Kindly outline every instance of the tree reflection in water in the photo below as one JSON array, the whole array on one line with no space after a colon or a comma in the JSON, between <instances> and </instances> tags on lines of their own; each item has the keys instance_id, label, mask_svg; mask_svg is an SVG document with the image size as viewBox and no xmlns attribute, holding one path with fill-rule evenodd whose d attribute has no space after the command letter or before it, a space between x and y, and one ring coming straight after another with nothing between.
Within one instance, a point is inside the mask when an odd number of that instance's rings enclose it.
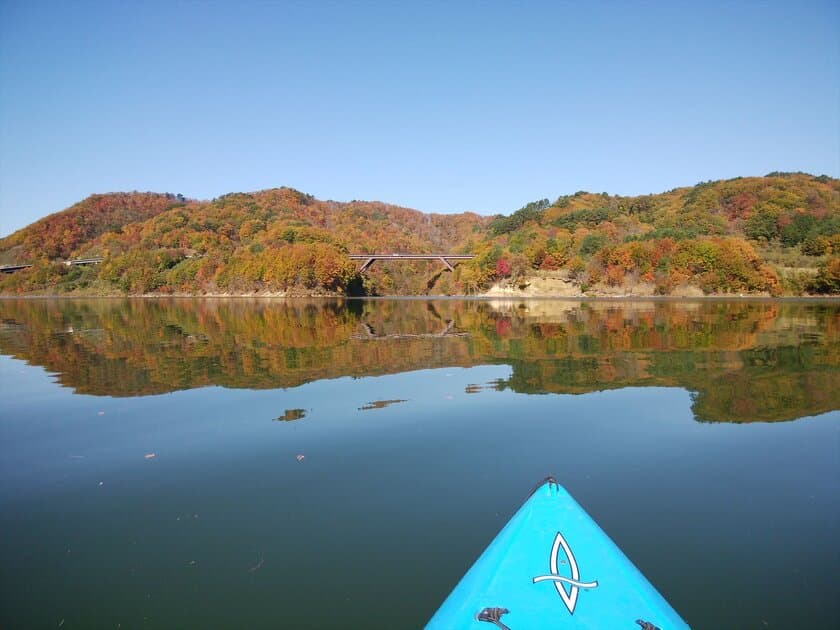
<instances>
[{"instance_id":1,"label":"tree reflection in water","mask_svg":"<svg viewBox=\"0 0 840 630\"><path fill-rule=\"evenodd\" d=\"M487 387L476 385L470 393L507 389L522 393L579 393L632 386L680 386L693 392L693 410L697 420L737 422L787 420L840 408L840 306L837 302L725 300L681 301L596 301L378 300L322 301L161 299L157 300L12 300L0 300L0 351L54 372L59 383L80 393L113 396L138 396L213 385L256 389L290 387L325 378L369 376L440 367L509 364L513 370L510 378Z\"/></svg>"}]
</instances>

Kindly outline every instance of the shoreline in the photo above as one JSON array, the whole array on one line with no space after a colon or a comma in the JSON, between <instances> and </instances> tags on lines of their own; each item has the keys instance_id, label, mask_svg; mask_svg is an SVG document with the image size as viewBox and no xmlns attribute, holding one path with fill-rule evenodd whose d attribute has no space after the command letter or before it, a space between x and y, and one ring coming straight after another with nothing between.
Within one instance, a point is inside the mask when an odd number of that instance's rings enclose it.
<instances>
[{"instance_id":1,"label":"shoreline","mask_svg":"<svg viewBox=\"0 0 840 630\"><path fill-rule=\"evenodd\" d=\"M188 299L233 300L291 300L295 301L316 300L455 300L520 302L527 301L678 301L684 302L721 300L732 301L840 301L840 295L806 295L772 296L764 294L737 294L667 295L633 294L555 295L519 295L512 293L485 293L473 295L447 295L441 294L356 296L319 294L247 293L163 294L156 293L152 294L121 295L117 294L30 294L20 295L0 294L0 300L37 299L83 300L87 299L98 300L135 299L152 300L173 299L184 300Z\"/></svg>"}]
</instances>

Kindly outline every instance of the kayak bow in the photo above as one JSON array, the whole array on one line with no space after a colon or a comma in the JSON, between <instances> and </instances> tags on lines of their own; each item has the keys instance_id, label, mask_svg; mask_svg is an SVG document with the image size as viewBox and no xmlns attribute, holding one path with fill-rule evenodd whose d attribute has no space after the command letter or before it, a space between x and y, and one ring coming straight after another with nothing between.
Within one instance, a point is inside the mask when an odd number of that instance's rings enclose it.
<instances>
[{"instance_id":1,"label":"kayak bow","mask_svg":"<svg viewBox=\"0 0 840 630\"><path fill-rule=\"evenodd\" d=\"M645 630L666 630L689 627L624 554L552 476L540 484L460 581L427 625L427 630L487 629L493 625L501 629L518 630L537 628L641 628Z\"/></svg>"}]
</instances>

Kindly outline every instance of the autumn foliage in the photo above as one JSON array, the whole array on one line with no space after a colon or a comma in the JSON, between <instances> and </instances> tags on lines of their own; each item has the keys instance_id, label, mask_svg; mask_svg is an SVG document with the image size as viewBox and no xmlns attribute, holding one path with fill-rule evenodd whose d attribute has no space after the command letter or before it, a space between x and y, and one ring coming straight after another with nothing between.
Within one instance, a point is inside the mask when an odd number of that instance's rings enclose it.
<instances>
[{"instance_id":1,"label":"autumn foliage","mask_svg":"<svg viewBox=\"0 0 840 630\"><path fill-rule=\"evenodd\" d=\"M104 233L117 232L124 226L144 221L176 206L184 205L187 201L179 195L135 192L93 195L64 211L52 214L9 236L0 240L0 253L13 250L13 260L7 255L3 257L5 263L27 263L42 259L51 260L69 258L75 250Z\"/></svg>"},{"instance_id":2,"label":"autumn foliage","mask_svg":"<svg viewBox=\"0 0 840 630\"><path fill-rule=\"evenodd\" d=\"M223 195L210 201L193 201L173 194L131 193L96 195L0 240L0 264L33 263L32 269L0 276L0 293L145 294L480 294L495 283L521 289L538 273L559 278L584 292L669 294L690 288L712 294L836 293L836 259L840 252L840 180L797 173L774 173L767 176L704 183L659 194L630 197L585 192L532 202L508 216L484 217L470 213L455 215L428 214L382 203L322 201L289 188ZM449 273L437 262L379 262L361 275L348 253L471 253L475 257ZM70 268L57 263L64 259L102 256L102 265Z\"/></svg>"}]
</instances>

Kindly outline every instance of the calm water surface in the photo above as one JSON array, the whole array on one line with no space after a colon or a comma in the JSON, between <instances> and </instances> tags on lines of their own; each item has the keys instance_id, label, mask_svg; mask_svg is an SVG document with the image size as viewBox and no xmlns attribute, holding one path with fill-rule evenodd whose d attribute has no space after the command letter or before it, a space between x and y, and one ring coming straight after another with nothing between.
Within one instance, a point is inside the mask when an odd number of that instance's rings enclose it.
<instances>
[{"instance_id":1,"label":"calm water surface","mask_svg":"<svg viewBox=\"0 0 840 630\"><path fill-rule=\"evenodd\" d=\"M840 302L520 302L392 300L333 302L186 300L1 300L0 305L0 625L4 628L170 628L175 627L420 628L541 477L554 473L690 624L698 628L840 628Z\"/></svg>"}]
</instances>

